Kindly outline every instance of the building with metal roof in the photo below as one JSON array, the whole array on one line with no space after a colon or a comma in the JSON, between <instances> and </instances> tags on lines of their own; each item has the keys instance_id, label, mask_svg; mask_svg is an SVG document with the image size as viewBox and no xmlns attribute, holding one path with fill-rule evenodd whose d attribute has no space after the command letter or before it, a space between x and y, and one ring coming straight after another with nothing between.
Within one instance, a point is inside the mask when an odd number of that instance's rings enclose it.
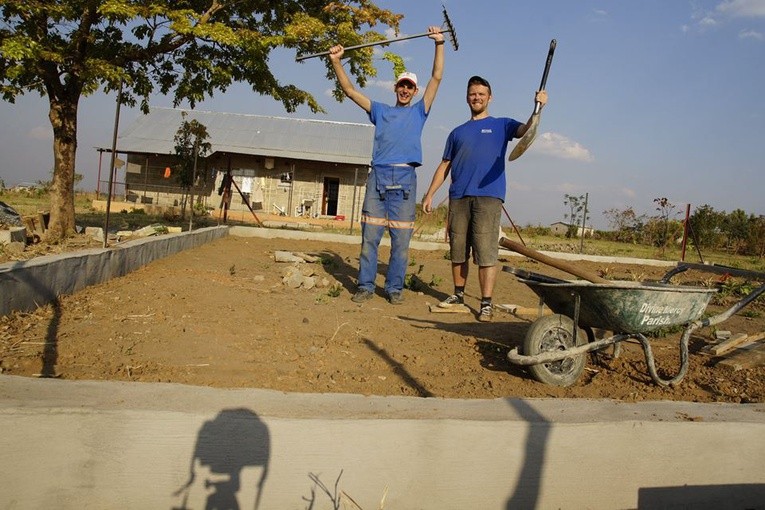
<instances>
[{"instance_id":1,"label":"building with metal roof","mask_svg":"<svg viewBox=\"0 0 765 510\"><path fill-rule=\"evenodd\" d=\"M215 210L232 211L249 209L288 216L300 216L353 218L360 209L371 158L374 132L373 125L342 122L166 108L152 108L149 114L140 117L118 137L116 153L128 155L124 182L126 200L145 205L179 206L187 192L178 185L176 172L175 137L183 122L195 120L206 127L211 147L207 157L200 164L197 180L192 190L196 205ZM228 183L233 185L227 195Z\"/></svg>"}]
</instances>

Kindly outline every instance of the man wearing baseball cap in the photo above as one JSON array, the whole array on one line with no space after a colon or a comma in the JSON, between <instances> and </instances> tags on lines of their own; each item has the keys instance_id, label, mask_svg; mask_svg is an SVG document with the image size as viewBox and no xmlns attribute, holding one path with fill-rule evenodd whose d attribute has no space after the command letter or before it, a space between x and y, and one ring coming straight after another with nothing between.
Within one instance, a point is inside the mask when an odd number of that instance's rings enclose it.
<instances>
[{"instance_id":1,"label":"man wearing baseball cap","mask_svg":"<svg viewBox=\"0 0 765 510\"><path fill-rule=\"evenodd\" d=\"M342 65L343 47L338 45L331 48L329 56L339 83L346 96L366 111L375 127L372 161L362 211L362 243L357 291L352 298L353 302L362 303L374 297L379 244L387 228L391 241L391 252L383 290L391 304L402 304L409 246L414 229L417 179L415 169L422 164L421 134L442 78L444 61L444 37L439 27L431 26L428 30L430 38L435 41L435 53L431 76L420 101L412 103L419 90L417 76L410 72L400 73L395 82L396 105L391 106L371 100L354 87Z\"/></svg>"}]
</instances>

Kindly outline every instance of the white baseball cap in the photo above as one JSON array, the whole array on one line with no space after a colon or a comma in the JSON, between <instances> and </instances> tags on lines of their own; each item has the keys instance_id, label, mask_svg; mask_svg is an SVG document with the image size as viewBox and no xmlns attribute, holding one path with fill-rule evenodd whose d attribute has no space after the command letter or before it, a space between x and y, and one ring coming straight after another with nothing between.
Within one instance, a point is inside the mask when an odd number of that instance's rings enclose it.
<instances>
[{"instance_id":1,"label":"white baseball cap","mask_svg":"<svg viewBox=\"0 0 765 510\"><path fill-rule=\"evenodd\" d=\"M398 86L402 81L408 81L414 84L415 88L417 87L417 77L415 73L407 72L402 72L398 77L396 81L396 85Z\"/></svg>"}]
</instances>

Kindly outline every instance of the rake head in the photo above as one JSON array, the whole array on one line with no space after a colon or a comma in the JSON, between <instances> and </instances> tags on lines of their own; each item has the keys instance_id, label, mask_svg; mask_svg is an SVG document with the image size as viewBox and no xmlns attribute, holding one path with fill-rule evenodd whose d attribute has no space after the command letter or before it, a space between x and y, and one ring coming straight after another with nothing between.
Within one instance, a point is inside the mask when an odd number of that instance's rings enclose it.
<instances>
[{"instance_id":1,"label":"rake head","mask_svg":"<svg viewBox=\"0 0 765 510\"><path fill-rule=\"evenodd\" d=\"M444 22L446 29L441 31L448 34L448 37L455 51L458 51L459 45L457 38L456 32L452 23L448 15L446 8L442 4L443 12Z\"/></svg>"}]
</instances>

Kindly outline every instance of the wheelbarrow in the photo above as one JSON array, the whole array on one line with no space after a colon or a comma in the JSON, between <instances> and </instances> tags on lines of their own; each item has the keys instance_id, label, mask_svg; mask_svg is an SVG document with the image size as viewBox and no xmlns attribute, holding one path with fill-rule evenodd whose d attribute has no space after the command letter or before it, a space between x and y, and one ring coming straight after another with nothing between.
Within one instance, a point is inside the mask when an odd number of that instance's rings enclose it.
<instances>
[{"instance_id":1,"label":"wheelbarrow","mask_svg":"<svg viewBox=\"0 0 765 510\"><path fill-rule=\"evenodd\" d=\"M515 347L507 355L511 363L528 366L533 377L543 383L560 386L569 386L575 383L584 369L586 362L586 353L614 346L614 356L618 355L619 342L630 339L637 339L643 348L649 373L654 382L661 386L677 385L688 371L688 345L690 336L696 329L717 324L726 320L756 299L765 291L765 274L717 265L679 263L657 282L611 281L599 279L605 283L577 280L562 280L516 268L505 266L502 270L512 273L540 297L540 310L545 304L554 314L541 316L532 323L523 340L521 352ZM690 269L748 278L764 283L724 312L710 317L701 318L716 289L670 284L671 277ZM680 366L676 375L669 379L661 378L657 372L650 343L645 334L661 329L679 325L685 327L680 340ZM595 330L604 330L614 333L599 339L595 338Z\"/></svg>"}]
</instances>

